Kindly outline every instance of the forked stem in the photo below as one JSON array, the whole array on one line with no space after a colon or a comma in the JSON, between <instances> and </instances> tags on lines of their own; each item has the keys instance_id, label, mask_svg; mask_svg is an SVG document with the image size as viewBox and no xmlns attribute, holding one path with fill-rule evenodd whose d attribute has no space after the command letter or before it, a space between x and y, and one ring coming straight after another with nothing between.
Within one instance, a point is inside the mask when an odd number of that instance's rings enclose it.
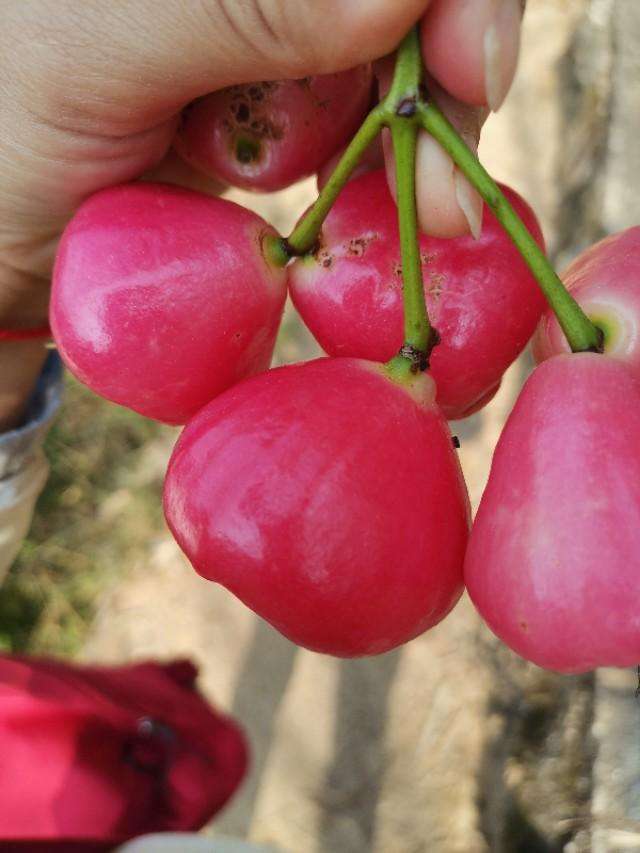
<instances>
[{"instance_id":1,"label":"forked stem","mask_svg":"<svg viewBox=\"0 0 640 853\"><path fill-rule=\"evenodd\" d=\"M565 287L522 221L496 184L437 106L428 100L422 86L424 70L417 28L413 27L398 48L394 78L388 96L369 115L347 149L316 202L302 219L287 240L271 239L267 249L272 260L282 266L293 256L309 253L316 248L323 224L338 196L367 149L384 127L390 128L394 145L402 259L405 341L399 355L389 363L390 372L398 375L427 369L430 352L439 339L429 322L424 292L420 254L416 204L415 175L417 135L420 127L436 139L490 207L526 262L555 314L573 351L602 351L602 333L587 317Z\"/></svg>"}]
</instances>

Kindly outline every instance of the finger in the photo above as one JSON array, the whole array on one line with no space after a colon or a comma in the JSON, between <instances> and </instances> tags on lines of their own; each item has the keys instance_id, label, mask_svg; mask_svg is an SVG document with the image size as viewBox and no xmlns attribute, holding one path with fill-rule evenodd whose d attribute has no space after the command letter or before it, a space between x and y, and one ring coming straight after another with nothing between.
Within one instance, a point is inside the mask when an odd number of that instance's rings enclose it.
<instances>
[{"instance_id":1,"label":"finger","mask_svg":"<svg viewBox=\"0 0 640 853\"><path fill-rule=\"evenodd\" d=\"M423 130L418 139L416 175L416 189L418 216L421 229L432 236L445 238L459 236L469 232L476 238L481 234L483 203L481 198L435 139ZM487 110L459 103L433 84L430 91L436 102L472 151L477 154L481 128L487 116Z\"/></svg>"},{"instance_id":2,"label":"finger","mask_svg":"<svg viewBox=\"0 0 640 853\"><path fill-rule=\"evenodd\" d=\"M143 176L144 180L171 184L204 193L213 196L219 195L226 189L223 184L195 169L179 156L172 147L161 162L154 168L146 172Z\"/></svg>"},{"instance_id":3,"label":"finger","mask_svg":"<svg viewBox=\"0 0 640 853\"><path fill-rule=\"evenodd\" d=\"M0 130L0 221L10 223L19 240L26 227L33 232L59 229L86 195L110 184L132 180L163 160L173 139L179 110L193 98L232 83L332 71L357 64L391 48L428 5L428 0L406 0L399 9L393 0L278 0L201 0L197 3L177 3L170 0L121 0L117 3L88 0L79 5L73 0L5 0L0 38L0 87L3 91L3 120Z\"/></svg>"},{"instance_id":4,"label":"finger","mask_svg":"<svg viewBox=\"0 0 640 853\"><path fill-rule=\"evenodd\" d=\"M512 83L517 65L524 0L474 0L470 2L452 2L448 0L433 0L422 21L421 34L424 58L429 71L440 84L457 99L471 105L486 106L495 111L500 108Z\"/></svg>"},{"instance_id":5,"label":"finger","mask_svg":"<svg viewBox=\"0 0 640 853\"><path fill-rule=\"evenodd\" d=\"M8 10L3 9L3 49L13 54L14 65L30 70L32 81L42 85L30 87L34 111L47 112L57 105L56 119L91 130L96 116L101 123L106 115L126 134L169 119L181 106L199 96L230 85L257 80L291 78L338 71L369 61L392 50L427 7L430 0L366 0L234 0L202 0L196 3L159 2L155 0L123 0L118 3L88 0L79 5L75 0L10 0Z\"/></svg>"}]
</instances>

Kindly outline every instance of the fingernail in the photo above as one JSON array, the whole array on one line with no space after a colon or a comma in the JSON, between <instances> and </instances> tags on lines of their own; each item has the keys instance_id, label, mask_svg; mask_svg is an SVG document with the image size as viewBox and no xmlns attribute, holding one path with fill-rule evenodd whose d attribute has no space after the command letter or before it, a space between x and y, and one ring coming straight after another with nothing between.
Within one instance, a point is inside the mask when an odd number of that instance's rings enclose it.
<instances>
[{"instance_id":1,"label":"fingernail","mask_svg":"<svg viewBox=\"0 0 640 853\"><path fill-rule=\"evenodd\" d=\"M456 190L456 169L451 158L432 137L425 133L421 133L418 141L417 162L417 205L420 224L422 231L436 237L449 237L460 236L469 232L469 221L458 200Z\"/></svg>"},{"instance_id":2,"label":"fingernail","mask_svg":"<svg viewBox=\"0 0 640 853\"><path fill-rule=\"evenodd\" d=\"M483 202L481 197L459 170L456 170L454 178L456 199L467 220L472 235L475 239L479 239L482 229L483 207Z\"/></svg>"},{"instance_id":3,"label":"fingernail","mask_svg":"<svg viewBox=\"0 0 640 853\"><path fill-rule=\"evenodd\" d=\"M494 0L494 12L493 17L485 32L484 38L485 86L487 102L491 110L495 112L502 106L515 75L519 51L522 14L522 0Z\"/></svg>"}]
</instances>

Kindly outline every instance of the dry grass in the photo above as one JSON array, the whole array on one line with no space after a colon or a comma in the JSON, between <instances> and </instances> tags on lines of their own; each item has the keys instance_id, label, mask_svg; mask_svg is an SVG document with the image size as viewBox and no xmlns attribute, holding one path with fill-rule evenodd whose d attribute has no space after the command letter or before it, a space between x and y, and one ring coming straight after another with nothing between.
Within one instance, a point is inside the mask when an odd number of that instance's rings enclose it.
<instances>
[{"instance_id":1,"label":"dry grass","mask_svg":"<svg viewBox=\"0 0 640 853\"><path fill-rule=\"evenodd\" d=\"M51 464L51 475L38 504L32 530L0 593L0 648L10 651L72 653L82 641L101 589L127 572L142 552L142 543L163 527L160 500L162 466L148 464L150 453L155 447L163 459L175 432L101 400L75 382L68 379L64 408L47 439L46 451Z\"/></svg>"}]
</instances>

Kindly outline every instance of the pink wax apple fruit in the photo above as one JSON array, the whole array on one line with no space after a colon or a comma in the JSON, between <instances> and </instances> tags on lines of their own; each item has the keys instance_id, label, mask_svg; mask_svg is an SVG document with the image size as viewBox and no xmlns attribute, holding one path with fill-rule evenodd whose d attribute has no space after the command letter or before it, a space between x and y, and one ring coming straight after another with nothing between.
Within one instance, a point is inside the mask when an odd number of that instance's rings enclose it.
<instances>
[{"instance_id":1,"label":"pink wax apple fruit","mask_svg":"<svg viewBox=\"0 0 640 853\"><path fill-rule=\"evenodd\" d=\"M243 378L268 369L286 296L286 273L269 258L267 240L277 233L255 214L230 202L162 184L139 183L103 190L84 203L63 234L55 265L50 316L52 328L61 356L74 375L100 395L147 416L171 424L182 424L223 390Z\"/></svg>"},{"instance_id":2,"label":"pink wax apple fruit","mask_svg":"<svg viewBox=\"0 0 640 853\"><path fill-rule=\"evenodd\" d=\"M563 276L564 284L589 317L603 332L604 354L623 361L640 377L640 225L606 238L583 252L568 268ZM553 313L549 308L540 321L533 340L533 352L537 362L541 362L553 355L569 351L569 345Z\"/></svg>"},{"instance_id":3,"label":"pink wax apple fruit","mask_svg":"<svg viewBox=\"0 0 640 853\"><path fill-rule=\"evenodd\" d=\"M471 598L491 629L519 655L545 668L574 674L602 666L631 666L640 660L640 382L625 364L602 355L583 353L555 356L538 367L526 383L497 445L487 486L471 534L465 565L465 580Z\"/></svg>"},{"instance_id":4,"label":"pink wax apple fruit","mask_svg":"<svg viewBox=\"0 0 640 853\"><path fill-rule=\"evenodd\" d=\"M308 77L301 79L254 83L234 86L207 96L187 107L175 144L180 155L195 168L225 183L250 190L272 191L284 188L316 172L341 147L347 143L365 117L371 99L373 75L370 64L339 73Z\"/></svg>"},{"instance_id":5,"label":"pink wax apple fruit","mask_svg":"<svg viewBox=\"0 0 640 853\"><path fill-rule=\"evenodd\" d=\"M382 365L355 359L320 359L308 363L278 368L235 386L200 412L184 431L174 451L165 482L164 505L169 526L198 573L222 584L292 641L313 650L347 658L385 652L413 638L440 621L452 608L462 592L462 566L469 525L468 497L450 433L435 401L434 381L426 374L417 376L407 385L391 380Z\"/></svg>"},{"instance_id":6,"label":"pink wax apple fruit","mask_svg":"<svg viewBox=\"0 0 640 853\"><path fill-rule=\"evenodd\" d=\"M518 252L489 209L485 207L482 232L478 241L469 236L446 240L420 235L426 298L430 316L442 339L431 355L431 372L437 386L438 402L449 420L468 416L496 391L505 370L517 357L531 337L545 304L538 286ZM289 269L289 284L294 304L314 336L329 355L358 357L385 362L398 352L403 342L402 275L397 208L389 192L384 169L358 177L346 186L325 223L317 253L298 259ZM533 212L513 190L502 188L540 246L544 246L543 237Z\"/></svg>"}]
</instances>

